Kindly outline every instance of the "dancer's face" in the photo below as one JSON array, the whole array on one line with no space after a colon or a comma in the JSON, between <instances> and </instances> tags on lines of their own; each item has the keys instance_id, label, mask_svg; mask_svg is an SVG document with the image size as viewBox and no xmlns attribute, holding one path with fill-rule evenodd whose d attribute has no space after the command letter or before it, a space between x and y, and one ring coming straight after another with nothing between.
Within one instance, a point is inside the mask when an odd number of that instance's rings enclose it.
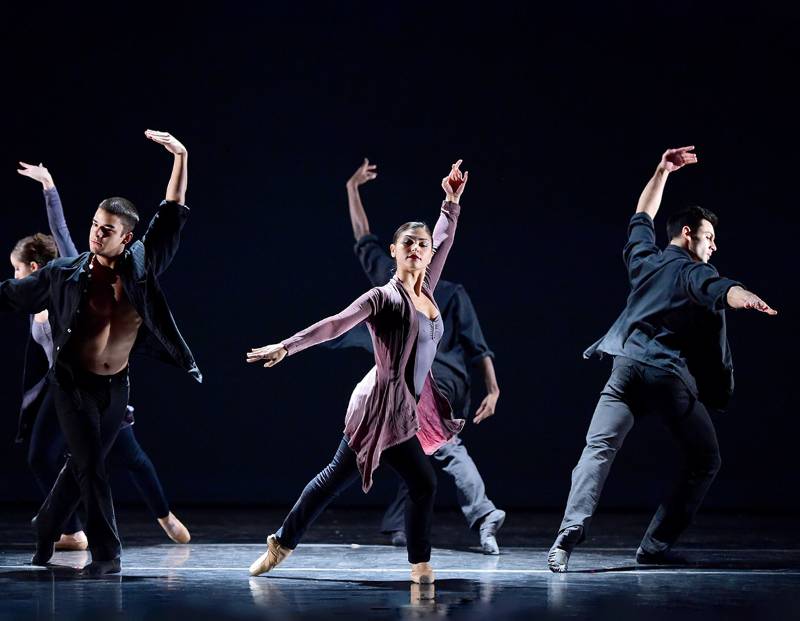
<instances>
[{"instance_id":1,"label":"dancer's face","mask_svg":"<svg viewBox=\"0 0 800 621\"><path fill-rule=\"evenodd\" d=\"M120 255L132 238L132 232L126 230L120 217L98 208L93 218L90 230L89 241L90 250L97 255L108 258L114 258Z\"/></svg>"},{"instance_id":2,"label":"dancer's face","mask_svg":"<svg viewBox=\"0 0 800 621\"><path fill-rule=\"evenodd\" d=\"M684 234L687 238L687 249L699 260L705 263L709 262L713 253L717 250L715 239L715 233L713 225L708 221L704 219L695 231L688 231L688 227L685 227Z\"/></svg>"},{"instance_id":3,"label":"dancer's face","mask_svg":"<svg viewBox=\"0 0 800 621\"><path fill-rule=\"evenodd\" d=\"M430 235L422 228L413 228L402 232L395 243L390 246L391 255L395 258L397 269L414 272L426 269L432 257L432 241Z\"/></svg>"},{"instance_id":4,"label":"dancer's face","mask_svg":"<svg viewBox=\"0 0 800 621\"><path fill-rule=\"evenodd\" d=\"M16 255L12 253L10 256L10 261L14 270L14 279L24 278L28 276L32 273L37 270L39 266L36 262L25 263Z\"/></svg>"}]
</instances>

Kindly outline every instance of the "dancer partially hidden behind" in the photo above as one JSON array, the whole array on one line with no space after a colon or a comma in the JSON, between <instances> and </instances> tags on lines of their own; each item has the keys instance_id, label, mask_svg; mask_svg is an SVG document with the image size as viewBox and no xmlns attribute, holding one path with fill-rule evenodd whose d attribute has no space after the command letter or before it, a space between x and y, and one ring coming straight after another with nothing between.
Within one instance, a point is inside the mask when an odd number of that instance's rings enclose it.
<instances>
[{"instance_id":1,"label":"dancer partially hidden behind","mask_svg":"<svg viewBox=\"0 0 800 621\"><path fill-rule=\"evenodd\" d=\"M350 401L345 422L344 436L330 464L309 482L279 529L267 538L267 551L250 566L250 575L258 575L274 568L295 549L307 529L337 495L360 478L364 492L370 491L375 470L381 464L388 464L398 473L410 491L404 519L412 582L427 584L434 582L434 573L429 563L431 552L430 534L436 486L436 476L426 455L434 452L463 428L464 420L453 418L451 408L437 387L430 370L443 330L443 323L433 295L453 240L460 208L458 204L469 175L459 170L460 159L442 181L446 198L432 236L424 222L410 222L398 227L389 250L396 261L396 274L387 284L371 289L338 314L327 318L279 343L251 350L247 355L248 362L266 361L264 366L271 368L286 356L339 336L365 320L372 338L376 365L359 384Z\"/></svg>"},{"instance_id":2,"label":"dancer partially hidden behind","mask_svg":"<svg viewBox=\"0 0 800 621\"><path fill-rule=\"evenodd\" d=\"M494 354L487 345L474 307L464 286L441 278L437 286L436 296L445 329L432 365L436 384L451 405L455 416L467 418L470 412L471 380L470 367L480 368L487 393L475 411L473 422L478 424L494 415L500 392L493 363ZM433 453L432 457L452 479L456 488L458 504L470 528L478 531L481 549L486 554L500 554L496 536L507 515L494 504L487 494L484 482L479 470L459 436L455 437ZM366 159L346 183L351 223L356 243L354 249L364 272L373 286L381 285L392 276L395 264L375 235L371 233L368 218L361 199L359 187L377 177L376 166ZM405 547L404 512L409 491L401 481L395 498L383 516L381 531L390 535L392 544ZM362 324L341 337L325 345L334 348L359 347L372 352L371 341L366 326Z\"/></svg>"},{"instance_id":3,"label":"dancer partially hidden behind","mask_svg":"<svg viewBox=\"0 0 800 621\"><path fill-rule=\"evenodd\" d=\"M165 147L173 156L173 167L165 198L141 240L133 242L133 229L139 218L131 201L117 197L103 200L94 215L89 234L90 251L73 258L57 258L26 277L0 282L0 310L36 314L48 308L54 351L50 374L51 389L59 421L69 449L69 458L33 522L36 532L36 551L30 563L46 566L69 517L82 500L86 514L85 528L93 561L80 572L87 576L119 572L121 551L105 460L126 415L129 389L128 360L133 349L179 366L200 381L201 376L189 350L179 332L157 279L169 266L178 249L180 234L189 213L184 204L187 184L187 153L185 147L168 133L147 130L145 137Z\"/></svg>"},{"instance_id":4,"label":"dancer partially hidden behind","mask_svg":"<svg viewBox=\"0 0 800 621\"><path fill-rule=\"evenodd\" d=\"M52 487L64 463L66 443L59 426L52 395L49 390L47 372L53 360L52 332L46 309L32 317L23 376L23 394L17 438L17 442L28 441L28 462L37 483L46 497ZM52 236L37 234L18 240L10 256L15 278L24 278L58 257L75 257L79 254L70 235L57 189L47 168L20 162L18 173L42 183L48 220ZM109 463L127 471L151 513L170 538L177 543L189 543L190 532L171 511L156 470L150 458L137 441L133 428L133 408L129 405L118 435L108 456ZM67 521L63 533L55 546L55 550L86 550L88 545L77 511Z\"/></svg>"},{"instance_id":5,"label":"dancer partially hidden behind","mask_svg":"<svg viewBox=\"0 0 800 621\"><path fill-rule=\"evenodd\" d=\"M689 526L721 464L715 430L706 408L724 409L733 391L732 362L726 335L725 309L753 309L775 316L776 311L737 282L720 276L708 262L717 248L715 234L717 218L711 211L693 205L670 216L666 224L670 243L663 251L657 247L653 223L669 174L698 160L691 147L666 150L651 180L646 184L629 225L629 239L623 253L631 288L625 309L605 336L586 351L584 356L608 354L614 358L611 375L600 397L587 433L586 446L572 474L572 484L565 513L556 539L548 554L548 567L555 572L566 572L571 552L584 538L615 455L636 420L650 413L659 415L685 455L686 463L671 492L655 513L635 555L639 564L669 564L683 560L669 551L682 532Z\"/></svg>"}]
</instances>

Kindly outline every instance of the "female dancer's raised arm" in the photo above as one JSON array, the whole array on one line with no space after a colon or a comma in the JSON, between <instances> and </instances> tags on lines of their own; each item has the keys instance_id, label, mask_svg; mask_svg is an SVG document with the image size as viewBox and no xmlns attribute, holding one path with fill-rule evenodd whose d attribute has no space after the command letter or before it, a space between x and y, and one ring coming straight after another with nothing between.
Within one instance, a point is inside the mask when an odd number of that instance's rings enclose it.
<instances>
[{"instance_id":1,"label":"female dancer's raised arm","mask_svg":"<svg viewBox=\"0 0 800 621\"><path fill-rule=\"evenodd\" d=\"M442 187L445 192L446 197L441 209L441 214L434 229L432 236L434 254L428 267L426 277L431 291L435 290L440 277L448 254L453 243L459 208L459 202L468 178L468 171L460 172L460 166L463 160L460 159L452 165L450 174L442 179Z\"/></svg>"},{"instance_id":2,"label":"female dancer's raised arm","mask_svg":"<svg viewBox=\"0 0 800 621\"><path fill-rule=\"evenodd\" d=\"M60 257L77 257L79 253L72 239L66 222L60 197L48 169L43 164L35 165L19 162L21 168L17 170L18 173L41 183L43 188L47 212L48 223L59 253Z\"/></svg>"}]
</instances>

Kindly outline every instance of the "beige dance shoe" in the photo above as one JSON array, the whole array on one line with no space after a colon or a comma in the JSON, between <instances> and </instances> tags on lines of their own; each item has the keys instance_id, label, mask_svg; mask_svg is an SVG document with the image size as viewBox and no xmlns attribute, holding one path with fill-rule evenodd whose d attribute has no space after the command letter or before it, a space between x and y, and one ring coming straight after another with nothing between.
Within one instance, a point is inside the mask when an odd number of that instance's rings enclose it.
<instances>
[{"instance_id":1,"label":"beige dance shoe","mask_svg":"<svg viewBox=\"0 0 800 621\"><path fill-rule=\"evenodd\" d=\"M166 517L157 519L159 524L173 542L181 544L186 544L191 540L191 536L188 530L182 522L171 512Z\"/></svg>"},{"instance_id":2,"label":"beige dance shoe","mask_svg":"<svg viewBox=\"0 0 800 621\"><path fill-rule=\"evenodd\" d=\"M434 572L431 566L428 562L418 563L412 564L411 571L411 582L418 584L433 584L435 580Z\"/></svg>"},{"instance_id":3,"label":"beige dance shoe","mask_svg":"<svg viewBox=\"0 0 800 621\"><path fill-rule=\"evenodd\" d=\"M249 570L250 576L257 576L263 573L269 572L289 556L293 550L283 546L279 543L275 535L271 533L267 540L267 551L262 555L250 566Z\"/></svg>"},{"instance_id":4,"label":"beige dance shoe","mask_svg":"<svg viewBox=\"0 0 800 621\"><path fill-rule=\"evenodd\" d=\"M80 531L70 534L62 534L59 540L55 544L55 551L84 551L88 549L88 539L84 531Z\"/></svg>"}]
</instances>

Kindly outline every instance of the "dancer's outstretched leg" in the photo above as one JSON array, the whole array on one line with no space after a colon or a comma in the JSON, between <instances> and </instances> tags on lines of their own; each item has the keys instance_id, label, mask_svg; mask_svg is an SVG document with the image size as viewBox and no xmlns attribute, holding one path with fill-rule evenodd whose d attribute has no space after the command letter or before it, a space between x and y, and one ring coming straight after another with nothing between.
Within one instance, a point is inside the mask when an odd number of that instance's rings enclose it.
<instances>
[{"instance_id":1,"label":"dancer's outstretched leg","mask_svg":"<svg viewBox=\"0 0 800 621\"><path fill-rule=\"evenodd\" d=\"M355 455L343 437L331 462L307 484L297 501L276 533L268 537L266 552L250 566L250 574L254 576L270 571L287 557L297 547L306 531L331 502L343 491L360 478Z\"/></svg>"},{"instance_id":2,"label":"dancer's outstretched leg","mask_svg":"<svg viewBox=\"0 0 800 621\"><path fill-rule=\"evenodd\" d=\"M602 490L616 454L634 423L634 416L625 393L630 391L632 368L624 359L616 359L609 379L601 394L587 433L586 444L578 463L572 473L572 483L563 519L557 537L548 554L548 567L555 572L566 572L570 555L575 546L584 539L590 522L599 501Z\"/></svg>"},{"instance_id":3,"label":"dancer's outstretched leg","mask_svg":"<svg viewBox=\"0 0 800 621\"><path fill-rule=\"evenodd\" d=\"M176 543L185 544L189 542L191 538L189 531L177 517L170 511L168 502L156 470L150 458L138 442L131 425L126 425L121 429L109 456L113 466L122 468L127 471L139 493L153 516L170 539Z\"/></svg>"}]
</instances>

